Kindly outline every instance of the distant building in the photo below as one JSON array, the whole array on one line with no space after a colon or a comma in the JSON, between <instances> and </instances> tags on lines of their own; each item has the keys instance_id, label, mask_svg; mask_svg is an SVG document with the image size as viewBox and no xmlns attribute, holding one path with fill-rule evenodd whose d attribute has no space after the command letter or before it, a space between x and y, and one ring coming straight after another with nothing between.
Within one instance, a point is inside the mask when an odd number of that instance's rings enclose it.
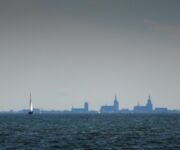
<instances>
[{"instance_id":1,"label":"distant building","mask_svg":"<svg viewBox=\"0 0 180 150\"><path fill-rule=\"evenodd\" d=\"M139 106L141 105L134 106L133 112L138 113L149 113L153 112L153 105L151 99L150 95L147 101L147 104L144 106Z\"/></svg>"},{"instance_id":2,"label":"distant building","mask_svg":"<svg viewBox=\"0 0 180 150\"><path fill-rule=\"evenodd\" d=\"M84 104L84 108L72 108L71 112L74 113L85 113L89 112L89 106L88 102L85 102Z\"/></svg>"},{"instance_id":3,"label":"distant building","mask_svg":"<svg viewBox=\"0 0 180 150\"><path fill-rule=\"evenodd\" d=\"M87 102L85 102L84 105L84 111L87 112L89 111L89 107Z\"/></svg>"},{"instance_id":4,"label":"distant building","mask_svg":"<svg viewBox=\"0 0 180 150\"><path fill-rule=\"evenodd\" d=\"M115 95L114 104L111 106L101 106L100 112L103 113L118 113L119 111L119 103L116 96Z\"/></svg>"},{"instance_id":5,"label":"distant building","mask_svg":"<svg viewBox=\"0 0 180 150\"><path fill-rule=\"evenodd\" d=\"M120 113L131 113L131 111L127 108L126 109L122 109L121 108Z\"/></svg>"},{"instance_id":6,"label":"distant building","mask_svg":"<svg viewBox=\"0 0 180 150\"><path fill-rule=\"evenodd\" d=\"M168 108L155 108L154 112L157 113L168 113Z\"/></svg>"}]
</instances>

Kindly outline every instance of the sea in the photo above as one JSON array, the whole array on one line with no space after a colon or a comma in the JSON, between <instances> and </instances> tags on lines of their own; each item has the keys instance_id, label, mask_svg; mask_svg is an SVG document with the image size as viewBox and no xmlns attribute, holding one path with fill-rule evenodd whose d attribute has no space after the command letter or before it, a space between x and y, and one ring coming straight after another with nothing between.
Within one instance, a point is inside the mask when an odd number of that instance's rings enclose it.
<instances>
[{"instance_id":1,"label":"sea","mask_svg":"<svg viewBox=\"0 0 180 150\"><path fill-rule=\"evenodd\" d=\"M0 114L0 150L5 150L7 149L12 150L21 150L25 149L30 150L51 150L55 149L70 150L89 150L94 149L101 150L119 150L123 149L146 150L180 150L180 114L110 114L41 114L37 115L15 114Z\"/></svg>"}]
</instances>

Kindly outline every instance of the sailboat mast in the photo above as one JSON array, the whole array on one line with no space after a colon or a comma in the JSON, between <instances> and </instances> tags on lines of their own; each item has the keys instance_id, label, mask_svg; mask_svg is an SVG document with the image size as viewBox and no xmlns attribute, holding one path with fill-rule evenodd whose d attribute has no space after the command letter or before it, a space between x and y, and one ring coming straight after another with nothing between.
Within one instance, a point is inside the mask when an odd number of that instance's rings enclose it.
<instances>
[{"instance_id":1,"label":"sailboat mast","mask_svg":"<svg viewBox=\"0 0 180 150\"><path fill-rule=\"evenodd\" d=\"M30 97L29 106L30 112L31 110L31 102L32 104L31 98L31 94L30 92Z\"/></svg>"}]
</instances>

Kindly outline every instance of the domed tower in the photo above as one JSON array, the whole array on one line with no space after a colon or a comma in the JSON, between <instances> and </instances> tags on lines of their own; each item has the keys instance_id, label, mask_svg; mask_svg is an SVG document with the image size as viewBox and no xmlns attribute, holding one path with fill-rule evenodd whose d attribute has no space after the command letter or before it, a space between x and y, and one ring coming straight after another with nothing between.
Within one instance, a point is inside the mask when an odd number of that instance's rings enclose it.
<instances>
[{"instance_id":1,"label":"domed tower","mask_svg":"<svg viewBox=\"0 0 180 150\"><path fill-rule=\"evenodd\" d=\"M117 99L117 96L115 94L114 104L114 108L117 113L119 110L119 103Z\"/></svg>"},{"instance_id":2,"label":"domed tower","mask_svg":"<svg viewBox=\"0 0 180 150\"><path fill-rule=\"evenodd\" d=\"M87 113L89 110L88 102L85 102L84 105L84 109Z\"/></svg>"}]
</instances>

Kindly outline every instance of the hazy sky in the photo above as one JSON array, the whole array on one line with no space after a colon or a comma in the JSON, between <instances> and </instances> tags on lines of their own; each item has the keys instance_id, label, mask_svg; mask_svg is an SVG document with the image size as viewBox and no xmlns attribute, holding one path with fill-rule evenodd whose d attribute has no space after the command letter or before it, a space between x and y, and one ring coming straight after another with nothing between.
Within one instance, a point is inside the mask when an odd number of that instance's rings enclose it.
<instances>
[{"instance_id":1,"label":"hazy sky","mask_svg":"<svg viewBox=\"0 0 180 150\"><path fill-rule=\"evenodd\" d=\"M180 109L180 22L180 0L73 0L15 0L0 0L0 110L19 109L28 107L29 99L29 92L32 91L32 99L35 107L47 109L69 109L73 106L80 107L84 101L88 101L90 105L90 109L99 109L101 104L112 104L116 92L120 103L120 108L131 108L139 102L141 105L145 103L149 94L151 94L154 105L158 106Z\"/></svg>"}]
</instances>

